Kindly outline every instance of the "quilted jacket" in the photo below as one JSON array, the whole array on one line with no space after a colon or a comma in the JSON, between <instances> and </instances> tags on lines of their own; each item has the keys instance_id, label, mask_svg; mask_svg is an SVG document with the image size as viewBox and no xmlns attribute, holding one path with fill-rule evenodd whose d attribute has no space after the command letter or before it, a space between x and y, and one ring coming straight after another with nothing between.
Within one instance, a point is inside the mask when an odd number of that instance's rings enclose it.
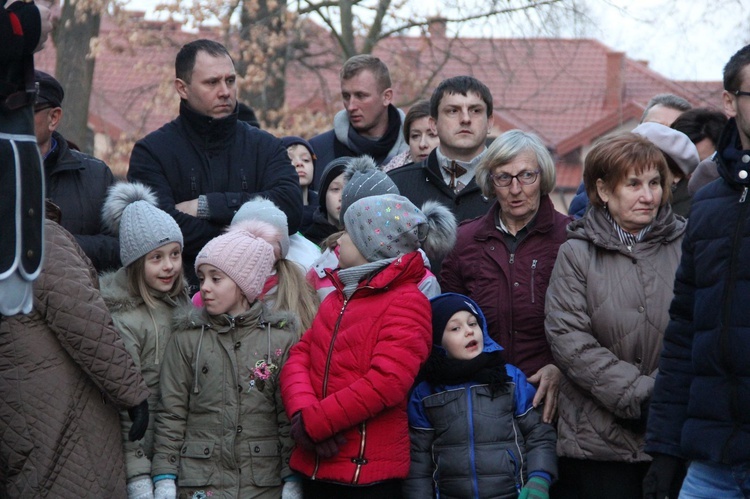
<instances>
[{"instance_id":1,"label":"quilted jacket","mask_svg":"<svg viewBox=\"0 0 750 499\"><path fill-rule=\"evenodd\" d=\"M290 465L295 470L312 479L355 485L366 485L383 480L405 478L409 472L410 448L406 410L407 394L422 363L427 359L432 341L430 304L417 285L425 270L421 254L413 252L399 258L374 275L362 281L348 300L342 292L343 286L336 273L331 274L336 289L323 302L311 327L293 349L281 375L282 394L287 413L292 415L300 411L306 430L314 441L320 442L340 433L347 440L337 455L328 459L318 459L315 453L299 447L294 448Z\"/></svg>"},{"instance_id":2,"label":"quilted jacket","mask_svg":"<svg viewBox=\"0 0 750 499\"><path fill-rule=\"evenodd\" d=\"M750 151L742 149L735 118L731 118L726 126L718 145L716 159L720 178L699 190L694 197L680 264L675 281L675 296L670 309L671 320L665 334L648 426L647 451L718 463L747 465L750 460L750 323L750 309L747 302L750 290L750 180L747 160Z\"/></svg>"},{"instance_id":3,"label":"quilted jacket","mask_svg":"<svg viewBox=\"0 0 750 499\"><path fill-rule=\"evenodd\" d=\"M632 246L624 245L601 208L591 207L584 217L569 225L569 240L561 246L546 295L546 332L555 361L563 373L558 400L558 455L571 458L626 462L650 461L644 450L645 423L643 411L651 397L664 331L668 322L668 308L673 295L674 276L681 254L681 244L686 224L684 219L673 214L668 204L660 209L651 229L641 241Z\"/></svg>"},{"instance_id":4,"label":"quilted jacket","mask_svg":"<svg viewBox=\"0 0 750 499\"><path fill-rule=\"evenodd\" d=\"M130 442L127 437L132 423L126 411L121 411L120 416L126 468L126 477L128 481L140 476L151 476L151 459L153 455L153 428L160 398L159 378L161 363L168 341L171 337L174 329L174 315L181 305L188 305L188 293L172 298L166 293L155 294L156 302L155 309L150 309L140 296L131 294L128 289L126 268L120 270L102 275L100 279L101 294L112 315L114 326L120 334L127 349L144 378L151 394L149 398L150 417L149 426L143 438L135 442Z\"/></svg>"},{"instance_id":5,"label":"quilted jacket","mask_svg":"<svg viewBox=\"0 0 750 499\"><path fill-rule=\"evenodd\" d=\"M566 241L566 228L571 219L555 210L549 196L542 196L535 221L526 238L519 244L515 253L511 254L504 242L504 235L495 227L500 204L496 202L485 216L460 225L456 245L445 259L440 277L443 291L464 294L476 301L486 316L490 336L505 349L506 361L520 369L528 376L532 376L542 367L553 362L544 331L544 298L560 245Z\"/></svg>"},{"instance_id":6,"label":"quilted jacket","mask_svg":"<svg viewBox=\"0 0 750 499\"><path fill-rule=\"evenodd\" d=\"M156 416L154 455L152 462L152 475L170 474L177 476L178 493L182 497L192 497L198 491L215 498L280 497L282 478L292 475L287 465L293 443L289 435L289 421L284 410L278 385L278 374L298 336L296 318L285 312L271 313L257 300L246 313L233 317L228 315L208 316L204 309L186 308L186 313L178 318L179 330L173 334L164 355L160 378L162 401Z\"/></svg>"},{"instance_id":7,"label":"quilted jacket","mask_svg":"<svg viewBox=\"0 0 750 499\"><path fill-rule=\"evenodd\" d=\"M70 234L54 222L45 223L45 254L43 271L34 284L34 308L31 314L0 318L0 497L126 497L125 478L118 409L136 405L148 397L146 385L111 322L110 315L96 287L96 277L89 269L88 260Z\"/></svg>"}]
</instances>

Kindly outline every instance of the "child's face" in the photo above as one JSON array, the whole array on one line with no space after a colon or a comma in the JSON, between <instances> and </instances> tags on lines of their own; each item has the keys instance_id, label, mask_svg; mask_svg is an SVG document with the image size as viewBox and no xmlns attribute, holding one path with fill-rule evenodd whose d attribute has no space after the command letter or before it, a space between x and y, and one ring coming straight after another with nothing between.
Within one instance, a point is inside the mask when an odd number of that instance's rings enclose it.
<instances>
[{"instance_id":1,"label":"child's face","mask_svg":"<svg viewBox=\"0 0 750 499\"><path fill-rule=\"evenodd\" d=\"M299 177L299 182L302 187L307 187L311 184L314 174L312 156L309 150L303 144L295 144L287 148L288 155Z\"/></svg>"},{"instance_id":2,"label":"child's face","mask_svg":"<svg viewBox=\"0 0 750 499\"><path fill-rule=\"evenodd\" d=\"M483 348L483 335L478 321L474 315L467 311L459 311L452 315L444 330L441 346L446 350L448 357L461 360L469 360L474 358L482 352Z\"/></svg>"},{"instance_id":3,"label":"child's face","mask_svg":"<svg viewBox=\"0 0 750 499\"><path fill-rule=\"evenodd\" d=\"M151 288L157 291L166 293L172 290L175 283L182 271L182 263L181 248L178 242L173 242L162 246L154 250L145 255L144 268L144 278L147 285Z\"/></svg>"},{"instance_id":4,"label":"child's face","mask_svg":"<svg viewBox=\"0 0 750 499\"><path fill-rule=\"evenodd\" d=\"M368 263L365 257L364 257L353 243L348 233L347 232L343 232L337 241L339 246L339 267L343 269L353 267L367 263Z\"/></svg>"},{"instance_id":5,"label":"child's face","mask_svg":"<svg viewBox=\"0 0 750 499\"><path fill-rule=\"evenodd\" d=\"M250 308L250 304L240 289L230 277L214 266L209 264L203 264L199 266L197 273L200 283L201 298L208 313L212 315L228 314L232 316L236 316L246 311Z\"/></svg>"},{"instance_id":6,"label":"child's face","mask_svg":"<svg viewBox=\"0 0 750 499\"><path fill-rule=\"evenodd\" d=\"M341 206L341 202L344 185L344 175L343 173L333 179L326 192L326 208L328 215L328 221L333 225L339 226L339 217Z\"/></svg>"}]
</instances>

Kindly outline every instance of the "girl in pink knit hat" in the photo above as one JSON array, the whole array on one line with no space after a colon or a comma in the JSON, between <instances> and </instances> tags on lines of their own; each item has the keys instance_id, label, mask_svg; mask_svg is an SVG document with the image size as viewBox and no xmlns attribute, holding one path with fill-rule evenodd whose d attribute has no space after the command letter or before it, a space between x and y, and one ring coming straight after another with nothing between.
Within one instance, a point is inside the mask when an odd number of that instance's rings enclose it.
<instances>
[{"instance_id":1,"label":"girl in pink knit hat","mask_svg":"<svg viewBox=\"0 0 750 499\"><path fill-rule=\"evenodd\" d=\"M258 298L271 272L275 259L273 246L255 234L258 222L240 222L208 243L196 257L195 268L200 284L203 308L187 307L181 321L181 330L174 334L164 356L161 379L162 395L161 410L156 420L155 450L152 467L156 498L195 497L281 497L301 497L300 484L294 481L288 463L293 443L289 435L290 426L281 401L278 376L290 349L297 339L297 320L294 314L269 310Z\"/></svg>"}]
</instances>

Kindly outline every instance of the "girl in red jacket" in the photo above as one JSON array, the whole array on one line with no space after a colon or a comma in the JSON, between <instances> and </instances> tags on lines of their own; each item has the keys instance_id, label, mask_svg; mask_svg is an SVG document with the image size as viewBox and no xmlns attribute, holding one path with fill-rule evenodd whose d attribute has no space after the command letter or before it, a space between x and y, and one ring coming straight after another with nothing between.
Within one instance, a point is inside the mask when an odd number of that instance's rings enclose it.
<instances>
[{"instance_id":1,"label":"girl in red jacket","mask_svg":"<svg viewBox=\"0 0 750 499\"><path fill-rule=\"evenodd\" d=\"M455 240L455 221L449 211L435 202L420 210L402 196L388 194L360 199L347 208L344 217L345 231L340 239L339 268L330 273L335 289L323 302L312 326L292 350L281 374L282 399L292 423L291 434L296 443L289 466L303 476L304 497L371 498L400 498L401 482L409 473L410 449L406 411L406 396L422 363L427 359L431 344L431 310L427 297L417 288L426 271L418 249L451 246Z\"/></svg>"}]
</instances>

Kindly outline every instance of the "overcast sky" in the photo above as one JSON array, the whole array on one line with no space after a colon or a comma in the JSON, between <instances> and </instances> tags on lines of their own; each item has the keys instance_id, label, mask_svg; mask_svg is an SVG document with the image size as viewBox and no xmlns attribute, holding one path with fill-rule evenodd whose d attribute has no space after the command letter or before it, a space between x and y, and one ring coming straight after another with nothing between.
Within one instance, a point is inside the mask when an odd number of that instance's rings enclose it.
<instances>
[{"instance_id":1,"label":"overcast sky","mask_svg":"<svg viewBox=\"0 0 750 499\"><path fill-rule=\"evenodd\" d=\"M747 28L750 17L750 0L714 0L710 3L703 0L585 0L592 21L586 28L585 36L597 39L615 50L624 51L629 58L648 61L651 68L667 77L678 80L721 80L722 69L730 56L745 44L750 42L750 32ZM130 0L127 8L143 10L151 8L156 3L152 0ZM411 0L428 9L440 12L442 0Z\"/></svg>"}]
</instances>

